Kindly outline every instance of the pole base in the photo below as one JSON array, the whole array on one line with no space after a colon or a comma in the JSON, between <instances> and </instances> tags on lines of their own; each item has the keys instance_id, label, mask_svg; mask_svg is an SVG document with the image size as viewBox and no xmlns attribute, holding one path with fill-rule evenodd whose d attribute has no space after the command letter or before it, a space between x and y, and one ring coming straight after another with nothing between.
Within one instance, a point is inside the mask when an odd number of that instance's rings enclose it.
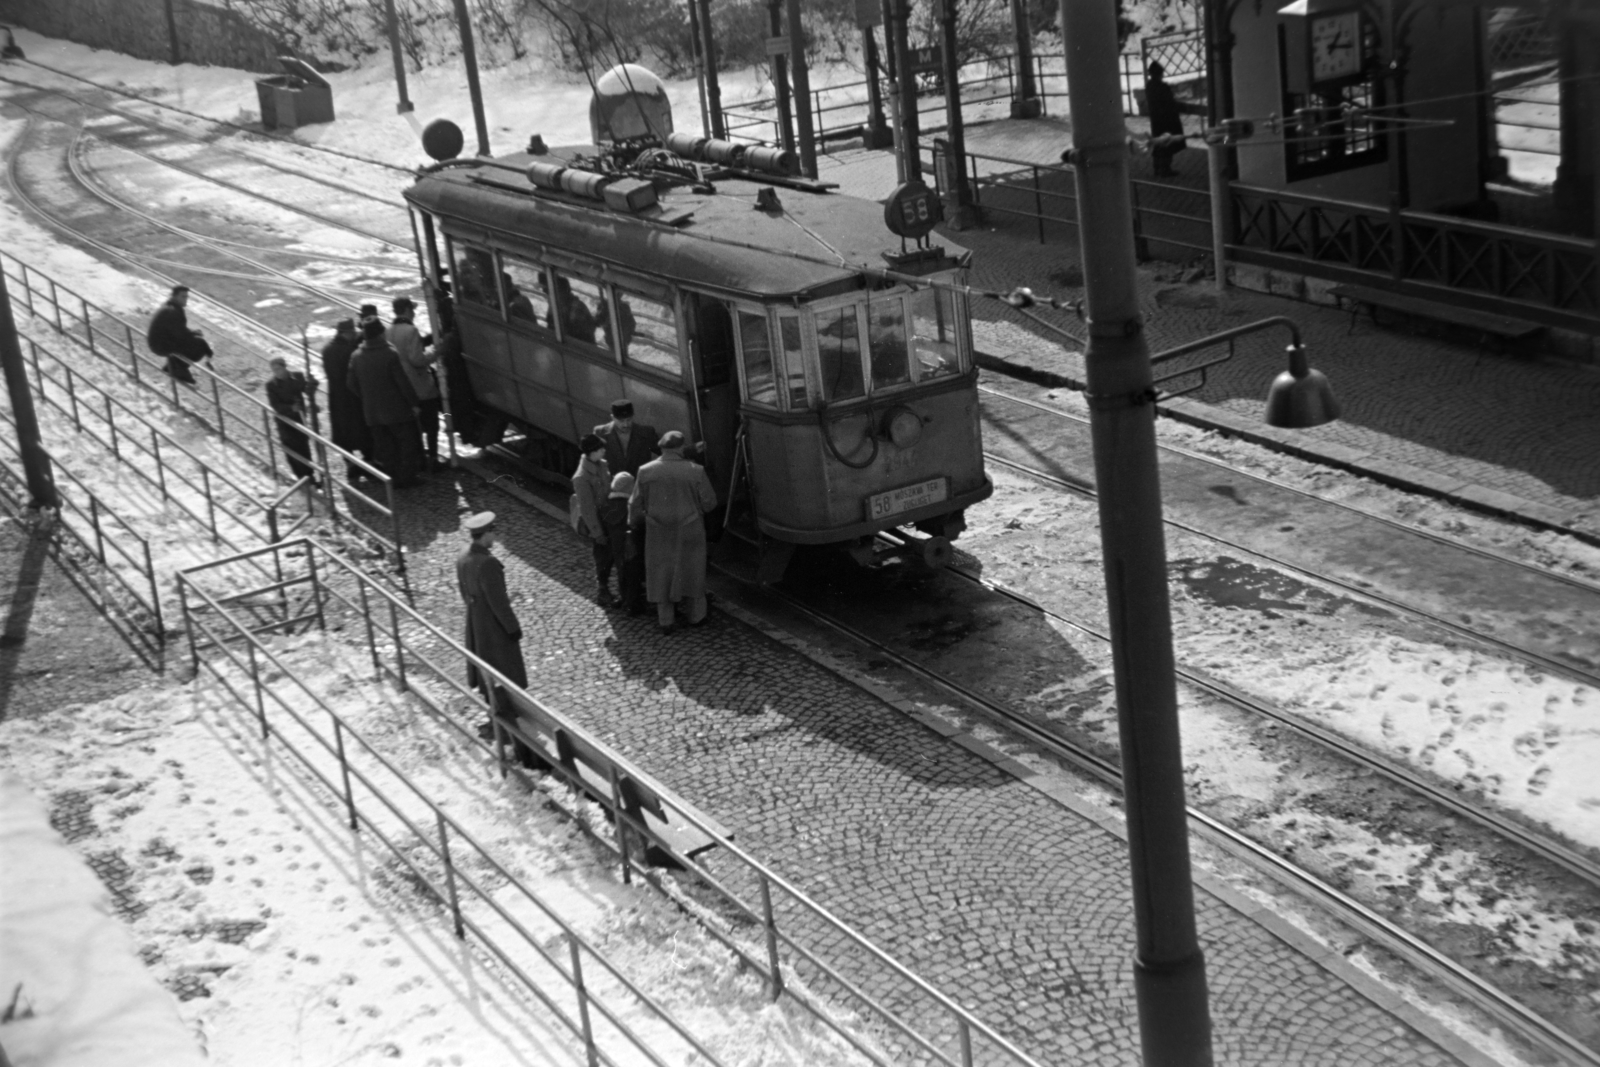
<instances>
[{"instance_id":1,"label":"pole base","mask_svg":"<svg viewBox=\"0 0 1600 1067\"><path fill-rule=\"evenodd\" d=\"M1042 100L1036 97L1023 99L1014 99L1010 105L1010 116L1015 119L1029 119L1039 117L1042 113Z\"/></svg>"},{"instance_id":2,"label":"pole base","mask_svg":"<svg viewBox=\"0 0 1600 1067\"><path fill-rule=\"evenodd\" d=\"M1213 1067L1207 986L1203 954L1198 948L1185 960L1151 966L1135 955L1134 976L1140 1026L1142 1061L1145 1067Z\"/></svg>"},{"instance_id":3,"label":"pole base","mask_svg":"<svg viewBox=\"0 0 1600 1067\"><path fill-rule=\"evenodd\" d=\"M863 138L863 146L868 149L881 149L893 147L894 137L892 129L885 126L868 126Z\"/></svg>"},{"instance_id":4,"label":"pole base","mask_svg":"<svg viewBox=\"0 0 1600 1067\"><path fill-rule=\"evenodd\" d=\"M396 114L405 114L415 111L415 106L413 102L409 100L402 100L396 104Z\"/></svg>"},{"instance_id":5,"label":"pole base","mask_svg":"<svg viewBox=\"0 0 1600 1067\"><path fill-rule=\"evenodd\" d=\"M946 198L943 205L944 224L957 231L961 231L977 227L982 221L981 211L973 204L958 204L951 198Z\"/></svg>"}]
</instances>

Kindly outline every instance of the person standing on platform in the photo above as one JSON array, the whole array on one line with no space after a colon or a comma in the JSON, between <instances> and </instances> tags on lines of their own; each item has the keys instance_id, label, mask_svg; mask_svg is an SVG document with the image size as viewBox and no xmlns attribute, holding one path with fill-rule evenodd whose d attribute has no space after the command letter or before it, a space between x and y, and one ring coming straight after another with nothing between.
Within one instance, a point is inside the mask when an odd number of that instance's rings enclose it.
<instances>
[{"instance_id":1,"label":"person standing on platform","mask_svg":"<svg viewBox=\"0 0 1600 1067\"><path fill-rule=\"evenodd\" d=\"M306 408L317 387L317 381L303 373L290 371L284 358L276 356L269 361L272 373L265 385L265 390L276 419L278 438L295 478L310 478L314 486L319 484L312 458L309 439L304 431Z\"/></svg>"},{"instance_id":2,"label":"person standing on platform","mask_svg":"<svg viewBox=\"0 0 1600 1067\"><path fill-rule=\"evenodd\" d=\"M195 381L191 368L192 364L202 359L211 359L214 352L199 330L188 328L185 308L191 291L187 286L178 285L171 290L168 300L153 316L147 331L147 344L153 353L166 359L164 372L183 384L194 385Z\"/></svg>"},{"instance_id":3,"label":"person standing on platform","mask_svg":"<svg viewBox=\"0 0 1600 1067\"><path fill-rule=\"evenodd\" d=\"M527 673L520 645L523 635L521 625L510 603L506 585L504 566L490 551L498 539L495 512L479 512L466 519L464 525L472 542L456 561L458 588L466 610L463 644L466 650L520 689L527 687ZM472 659L467 664L467 683L482 692L496 718L509 724L516 720L515 707L495 692L490 679ZM515 744L516 756L523 766L535 766L533 750L519 740ZM492 723L480 724L478 734L486 740L493 738Z\"/></svg>"},{"instance_id":4,"label":"person standing on platform","mask_svg":"<svg viewBox=\"0 0 1600 1067\"><path fill-rule=\"evenodd\" d=\"M388 331L389 341L399 353L403 367L419 400L420 447L424 448L427 465L424 469L438 469L439 424L442 407L441 395L433 365L435 356L426 350L433 338L422 336L414 323L415 304L409 297L401 296L393 300L394 320Z\"/></svg>"},{"instance_id":5,"label":"person standing on platform","mask_svg":"<svg viewBox=\"0 0 1600 1067\"><path fill-rule=\"evenodd\" d=\"M607 498L611 481L605 458L606 450L604 442L595 434L586 434L580 441L581 459L572 477L577 532L590 539L597 581L596 603L609 609L615 602L609 590L609 579L613 564L614 552L599 514Z\"/></svg>"},{"instance_id":6,"label":"person standing on platform","mask_svg":"<svg viewBox=\"0 0 1600 1067\"><path fill-rule=\"evenodd\" d=\"M624 471L615 474L611 480L609 493L600 510L600 521L606 532L608 550L618 572L618 605L632 615L642 614L645 604L643 547L639 542L643 539L630 534L629 503L636 479Z\"/></svg>"},{"instance_id":7,"label":"person standing on platform","mask_svg":"<svg viewBox=\"0 0 1600 1067\"><path fill-rule=\"evenodd\" d=\"M716 496L705 469L683 457L684 434L670 430L659 439L660 458L644 465L639 472L630 502L629 523L636 527L642 522L645 528L645 578L647 599L657 605L658 623L663 634L674 632L676 601L684 601L688 624L695 627L707 620L705 515L716 508Z\"/></svg>"},{"instance_id":8,"label":"person standing on platform","mask_svg":"<svg viewBox=\"0 0 1600 1067\"><path fill-rule=\"evenodd\" d=\"M1152 136L1171 135L1182 136L1184 132L1181 112L1173 89L1164 80L1164 67L1158 61L1149 65L1145 88L1147 108L1150 120ZM1177 177L1172 165L1172 158L1185 147L1179 144L1152 147L1151 153L1156 177Z\"/></svg>"},{"instance_id":9,"label":"person standing on platform","mask_svg":"<svg viewBox=\"0 0 1600 1067\"><path fill-rule=\"evenodd\" d=\"M398 489L417 484L420 461L420 434L416 419L418 401L396 350L386 339L383 323L378 319L369 319L363 327L364 343L352 358L346 381L351 391L360 398L365 421L372 438L375 464L389 476Z\"/></svg>"},{"instance_id":10,"label":"person standing on platform","mask_svg":"<svg viewBox=\"0 0 1600 1067\"><path fill-rule=\"evenodd\" d=\"M593 433L603 440L606 450L606 461L612 475L622 471L637 476L639 468L661 452L657 445L657 432L652 426L633 423L634 409L631 401L620 399L611 404L612 421L594 427Z\"/></svg>"},{"instance_id":11,"label":"person standing on platform","mask_svg":"<svg viewBox=\"0 0 1600 1067\"><path fill-rule=\"evenodd\" d=\"M321 359L327 383L327 404L330 438L336 446L371 463L371 438L366 425L360 397L349 388L348 381L351 359L360 341L360 335L353 320L347 318L337 322L335 336L321 349ZM362 468L346 462L347 481L354 482L364 475Z\"/></svg>"}]
</instances>

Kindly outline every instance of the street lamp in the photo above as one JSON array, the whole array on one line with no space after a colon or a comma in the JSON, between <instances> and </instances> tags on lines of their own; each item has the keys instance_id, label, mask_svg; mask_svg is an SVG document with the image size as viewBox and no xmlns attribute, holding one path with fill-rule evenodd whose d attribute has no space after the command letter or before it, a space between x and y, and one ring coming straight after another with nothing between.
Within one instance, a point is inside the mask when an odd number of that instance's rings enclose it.
<instances>
[{"instance_id":1,"label":"street lamp","mask_svg":"<svg viewBox=\"0 0 1600 1067\"><path fill-rule=\"evenodd\" d=\"M1265 420L1269 425L1287 428L1307 428L1321 425L1339 418L1341 409L1326 378L1321 372L1309 367L1304 348L1297 335L1295 342L1288 347L1289 369L1279 374L1270 386L1266 405Z\"/></svg>"}]
</instances>

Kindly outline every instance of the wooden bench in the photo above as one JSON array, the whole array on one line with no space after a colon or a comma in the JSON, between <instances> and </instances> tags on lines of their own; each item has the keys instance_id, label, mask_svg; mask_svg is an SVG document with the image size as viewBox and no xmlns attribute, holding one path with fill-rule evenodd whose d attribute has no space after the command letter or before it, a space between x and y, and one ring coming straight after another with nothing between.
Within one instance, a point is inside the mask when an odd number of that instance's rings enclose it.
<instances>
[{"instance_id":1,"label":"wooden bench","mask_svg":"<svg viewBox=\"0 0 1600 1067\"><path fill-rule=\"evenodd\" d=\"M1496 339L1502 348L1508 344L1525 340L1543 331L1544 327L1539 324L1510 316L1440 303L1421 298L1363 286L1339 285L1329 289L1342 308L1347 301L1351 306L1351 327L1352 332L1362 304L1367 307L1375 325L1382 325L1377 314L1379 307L1412 317L1434 320L1444 325L1476 333L1480 352L1490 338Z\"/></svg>"},{"instance_id":2,"label":"wooden bench","mask_svg":"<svg viewBox=\"0 0 1600 1067\"><path fill-rule=\"evenodd\" d=\"M655 865L684 862L717 845L717 840L699 828L703 826L726 840L734 836L714 820L680 798L673 797L626 762L586 736L571 723L519 692L499 689L518 717L511 731L538 754L575 789L579 789L606 808L626 812L647 837L645 861Z\"/></svg>"}]
</instances>

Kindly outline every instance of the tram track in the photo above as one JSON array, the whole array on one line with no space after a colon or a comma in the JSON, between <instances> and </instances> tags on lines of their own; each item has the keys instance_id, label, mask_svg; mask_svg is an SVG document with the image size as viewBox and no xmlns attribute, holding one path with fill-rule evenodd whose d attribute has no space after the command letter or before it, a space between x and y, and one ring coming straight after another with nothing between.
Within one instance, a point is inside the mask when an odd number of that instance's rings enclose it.
<instances>
[{"instance_id":1,"label":"tram track","mask_svg":"<svg viewBox=\"0 0 1600 1067\"><path fill-rule=\"evenodd\" d=\"M1473 1004L1513 1032L1524 1036L1564 1063L1600 1065L1600 1053L1394 921L1192 804L1186 808L1191 825L1207 840L1304 897ZM813 625L830 632L974 710L987 721L1120 794L1121 770L1096 752L1044 728L1025 715L946 674L899 651L895 647L781 589L769 589L770 594ZM1038 608L1026 597L963 574L963 578L1014 601Z\"/></svg>"}]
</instances>

